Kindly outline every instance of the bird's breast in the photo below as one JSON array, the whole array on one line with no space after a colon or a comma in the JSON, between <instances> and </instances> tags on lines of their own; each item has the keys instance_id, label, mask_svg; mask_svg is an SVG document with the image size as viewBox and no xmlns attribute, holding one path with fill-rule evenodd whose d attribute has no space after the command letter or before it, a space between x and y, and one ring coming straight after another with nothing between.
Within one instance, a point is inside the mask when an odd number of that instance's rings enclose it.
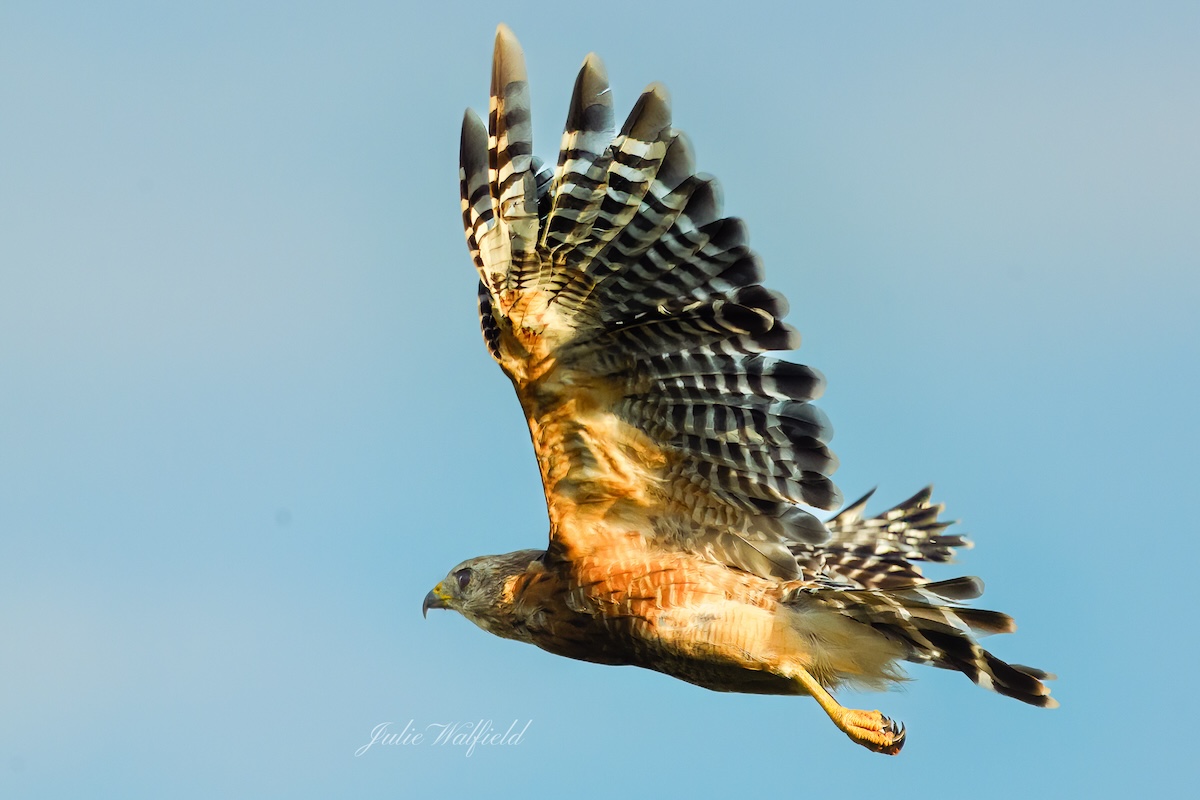
<instances>
[{"instance_id":1,"label":"bird's breast","mask_svg":"<svg viewBox=\"0 0 1200 800\"><path fill-rule=\"evenodd\" d=\"M713 673L761 668L765 661L791 646L778 607L774 584L742 572L679 553L643 553L626 558L594 557L563 564L529 580L522 588L519 605L531 643L556 654L601 663L634 665L671 673L686 672L685 679L704 684L692 674L698 667Z\"/></svg>"}]
</instances>

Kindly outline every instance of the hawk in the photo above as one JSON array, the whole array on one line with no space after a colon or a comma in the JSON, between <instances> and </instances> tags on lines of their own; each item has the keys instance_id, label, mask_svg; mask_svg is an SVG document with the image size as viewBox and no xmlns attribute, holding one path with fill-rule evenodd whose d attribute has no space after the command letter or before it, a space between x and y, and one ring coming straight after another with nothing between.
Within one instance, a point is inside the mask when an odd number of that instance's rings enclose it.
<instances>
[{"instance_id":1,"label":"hawk","mask_svg":"<svg viewBox=\"0 0 1200 800\"><path fill-rule=\"evenodd\" d=\"M512 32L502 24L496 34L488 127L468 110L461 132L460 179L465 238L479 276L478 305L485 346L512 382L526 417L543 482L550 524L548 547L474 558L457 565L425 598L423 609L452 608L486 631L568 657L603 664L640 666L718 691L811 696L850 739L876 752L899 753L906 729L879 712L845 708L830 693L844 684L880 690L904 679L898 663L907 661L960 671L980 686L1039 707L1054 707L1042 670L1006 663L979 646L977 636L1015 630L1009 615L962 605L982 594L982 582L972 576L931 583L918 563L945 562L968 540L949 534L928 489L876 517L865 516L865 497L824 522L802 507L836 509L843 499L830 477L839 463L827 445L833 433L826 417L811 403L824 389L818 371L764 354L798 347L798 333L783 321L788 302L762 285L763 269L740 219L722 217L716 182L695 172L692 146L672 125L666 91L649 85L615 135L612 97L600 59L589 54L576 79L557 164L552 170L532 153L529 89L522 51Z\"/></svg>"}]
</instances>

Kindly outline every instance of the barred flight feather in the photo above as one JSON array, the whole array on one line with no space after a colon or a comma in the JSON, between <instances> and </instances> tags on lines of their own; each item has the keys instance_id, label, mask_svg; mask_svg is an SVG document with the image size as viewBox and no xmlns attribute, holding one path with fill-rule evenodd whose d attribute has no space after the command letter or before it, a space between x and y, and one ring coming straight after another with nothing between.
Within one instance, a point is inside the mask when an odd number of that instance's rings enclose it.
<instances>
[{"instance_id":1,"label":"barred flight feather","mask_svg":"<svg viewBox=\"0 0 1200 800\"><path fill-rule=\"evenodd\" d=\"M644 362L644 373L656 381L664 393L672 389L701 392L716 401L740 397L763 398L770 400L794 400L800 402L818 399L824 391L824 376L812 368L759 355L742 358L719 354L685 352L652 357Z\"/></svg>"},{"instance_id":2,"label":"barred flight feather","mask_svg":"<svg viewBox=\"0 0 1200 800\"><path fill-rule=\"evenodd\" d=\"M824 570L850 584L864 588L879 589L907 586L928 581L914 562L952 562L956 548L969 548L973 545L964 535L942 535L953 522L938 519L945 506L931 502L932 487L926 487L910 498L873 518L864 518L865 506L874 489L827 521L832 536L822 550L819 560ZM811 554L797 549L797 557L803 559Z\"/></svg>"},{"instance_id":3,"label":"barred flight feather","mask_svg":"<svg viewBox=\"0 0 1200 800\"><path fill-rule=\"evenodd\" d=\"M494 54L489 121L489 181L491 197L499 222L498 230L506 235L508 263L503 276L503 288L519 288L530 272L538 268L541 256L537 253L538 209L533 151L530 95L523 57L511 31L497 37Z\"/></svg>"},{"instance_id":4,"label":"barred flight feather","mask_svg":"<svg viewBox=\"0 0 1200 800\"><path fill-rule=\"evenodd\" d=\"M468 248L481 280L489 290L495 290L485 272L485 263L481 254L480 243L490 228L494 227L494 216L488 176L487 159L488 146L486 129L475 114L469 110L464 115L460 145L460 182L463 222Z\"/></svg>"},{"instance_id":5,"label":"barred flight feather","mask_svg":"<svg viewBox=\"0 0 1200 800\"><path fill-rule=\"evenodd\" d=\"M482 334L489 354L497 361L501 360L500 343L500 328L493 314L490 294L484 283L480 281L477 292L477 304Z\"/></svg>"},{"instance_id":6,"label":"barred flight feather","mask_svg":"<svg viewBox=\"0 0 1200 800\"><path fill-rule=\"evenodd\" d=\"M628 230L647 226L646 218L654 215L656 206L661 209L662 188L658 185L657 174L673 147L676 132L669 128L670 116L664 89L652 85L639 99L618 136L608 144L603 162L595 160L595 168L604 167L606 172L589 196L589 206L570 230L571 249L569 263L580 266L578 273L563 286L561 300L567 307L577 311L595 288L597 277L620 267L627 260L621 257L621 246L609 247ZM669 163L669 177L679 172L678 156ZM616 266L610 261L613 254L617 255Z\"/></svg>"},{"instance_id":7,"label":"barred flight feather","mask_svg":"<svg viewBox=\"0 0 1200 800\"><path fill-rule=\"evenodd\" d=\"M603 63L593 53L585 59L575 84L558 161L558 167L551 190L553 201L545 223L542 244L551 262L560 262L560 251L571 248L585 237L599 208L599 201L603 194L614 121L612 97ZM559 278L565 283L572 275L564 271ZM544 287L552 290L562 290L562 285Z\"/></svg>"}]
</instances>

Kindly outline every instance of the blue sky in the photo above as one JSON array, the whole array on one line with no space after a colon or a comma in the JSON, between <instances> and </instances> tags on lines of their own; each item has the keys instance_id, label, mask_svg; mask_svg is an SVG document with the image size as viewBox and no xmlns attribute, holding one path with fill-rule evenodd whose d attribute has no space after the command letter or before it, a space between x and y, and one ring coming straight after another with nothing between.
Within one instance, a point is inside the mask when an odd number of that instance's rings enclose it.
<instances>
[{"instance_id":1,"label":"blue sky","mask_svg":"<svg viewBox=\"0 0 1200 800\"><path fill-rule=\"evenodd\" d=\"M610 4L583 9L564 4L8 3L0 7L0 497L0 793L7 797L350 797L476 793L529 797L528 782L577 786L576 797L877 792L904 798L951 786L982 798L1183 793L1194 714L1194 582L1200 278L1200 9L1187 3L825 4ZM457 200L457 131L463 107L485 108L493 28L512 25L529 55L537 152L553 159L575 70L589 49L605 58L620 108L652 80L665 81L703 169L721 178L728 212L746 218L772 287L786 293L805 342L797 358L825 372L842 489L851 497L877 485L880 508L930 483L978 546L937 576L980 574L989 584L983 604L1015 615L1022 630L989 643L1001 657L1058 671L1059 710L1047 713L980 691L960 676L915 667L904 691L846 699L905 721L910 739L900 759L879 758L847 742L810 700L713 694L652 673L575 663L488 636L453 614L419 615L423 594L466 556L544 545L547 519L519 405L481 344ZM379 722L531 722L522 742L509 747L396 746L353 756Z\"/></svg>"}]
</instances>

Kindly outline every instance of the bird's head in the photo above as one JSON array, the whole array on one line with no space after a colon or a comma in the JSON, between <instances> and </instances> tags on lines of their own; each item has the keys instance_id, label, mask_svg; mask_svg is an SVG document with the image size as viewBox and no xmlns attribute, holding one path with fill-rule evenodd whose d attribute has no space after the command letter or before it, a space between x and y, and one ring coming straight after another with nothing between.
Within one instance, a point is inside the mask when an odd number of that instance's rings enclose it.
<instances>
[{"instance_id":1,"label":"bird's head","mask_svg":"<svg viewBox=\"0 0 1200 800\"><path fill-rule=\"evenodd\" d=\"M543 550L523 550L502 555L484 556L468 559L458 565L426 595L422 607L423 617L431 608L455 610L483 629L506 638L518 638L513 626L513 579L532 568L540 568Z\"/></svg>"}]
</instances>

